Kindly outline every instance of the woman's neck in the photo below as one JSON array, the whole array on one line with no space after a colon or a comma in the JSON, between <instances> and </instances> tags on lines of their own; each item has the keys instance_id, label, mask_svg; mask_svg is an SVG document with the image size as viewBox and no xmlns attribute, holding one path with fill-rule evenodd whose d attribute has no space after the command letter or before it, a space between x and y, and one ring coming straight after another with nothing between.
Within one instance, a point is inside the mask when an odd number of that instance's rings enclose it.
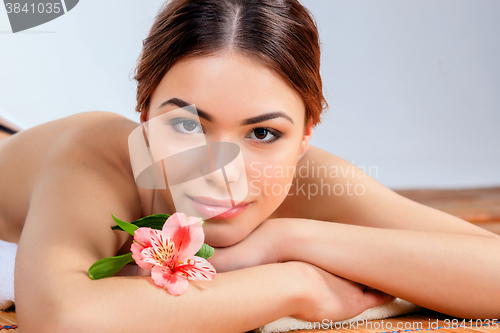
<instances>
[{"instance_id":1,"label":"woman's neck","mask_svg":"<svg viewBox=\"0 0 500 333\"><path fill-rule=\"evenodd\" d=\"M172 214L174 213L167 205L160 194L157 190L152 190L153 194L151 195L152 197L150 208L150 212L148 215L163 213L166 214Z\"/></svg>"}]
</instances>

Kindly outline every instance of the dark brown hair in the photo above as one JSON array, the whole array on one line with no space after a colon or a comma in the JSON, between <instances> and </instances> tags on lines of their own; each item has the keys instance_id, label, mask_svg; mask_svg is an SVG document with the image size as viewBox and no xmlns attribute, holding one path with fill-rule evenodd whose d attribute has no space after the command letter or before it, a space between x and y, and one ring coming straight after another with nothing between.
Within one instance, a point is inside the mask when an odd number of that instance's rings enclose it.
<instances>
[{"instance_id":1,"label":"dark brown hair","mask_svg":"<svg viewBox=\"0 0 500 333\"><path fill-rule=\"evenodd\" d=\"M143 42L143 48L138 61L134 78L137 82L137 100L136 111L141 112L149 109L150 97L168 70L181 58L213 55L231 49L256 60L272 69L294 88L302 98L306 107L306 121L311 120L314 126L320 122L321 113L328 106L323 94L320 73L320 50L317 26L310 12L296 0L173 0L165 3L159 11L147 38Z\"/></svg>"}]
</instances>

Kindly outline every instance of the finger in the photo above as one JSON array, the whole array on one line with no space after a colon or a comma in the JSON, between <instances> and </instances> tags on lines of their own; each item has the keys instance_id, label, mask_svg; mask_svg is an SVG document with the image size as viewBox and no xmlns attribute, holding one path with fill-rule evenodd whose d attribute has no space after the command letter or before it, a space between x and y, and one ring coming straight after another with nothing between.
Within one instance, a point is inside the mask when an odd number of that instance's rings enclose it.
<instances>
[{"instance_id":1,"label":"finger","mask_svg":"<svg viewBox=\"0 0 500 333\"><path fill-rule=\"evenodd\" d=\"M137 265L129 264L127 264L114 275L115 276L132 276L136 275Z\"/></svg>"},{"instance_id":2,"label":"finger","mask_svg":"<svg viewBox=\"0 0 500 333\"><path fill-rule=\"evenodd\" d=\"M225 248L215 248L214 253L211 257L206 260L213 265L217 272L226 272L238 269L237 263L243 263L243 257L236 259L235 253L237 254L234 248L230 247Z\"/></svg>"},{"instance_id":3,"label":"finger","mask_svg":"<svg viewBox=\"0 0 500 333\"><path fill-rule=\"evenodd\" d=\"M224 259L223 250L221 249L216 249L215 248L214 253L211 257L206 260L213 265L217 272L224 272L227 270L224 264Z\"/></svg>"},{"instance_id":4,"label":"finger","mask_svg":"<svg viewBox=\"0 0 500 333\"><path fill-rule=\"evenodd\" d=\"M379 290L374 289L369 287L367 287L363 292L363 293L365 297L365 307L366 309L381 305L389 302L395 299L395 297L391 295L385 293Z\"/></svg>"},{"instance_id":5,"label":"finger","mask_svg":"<svg viewBox=\"0 0 500 333\"><path fill-rule=\"evenodd\" d=\"M136 276L147 276L151 275L151 271L150 270L146 270L138 266Z\"/></svg>"}]
</instances>

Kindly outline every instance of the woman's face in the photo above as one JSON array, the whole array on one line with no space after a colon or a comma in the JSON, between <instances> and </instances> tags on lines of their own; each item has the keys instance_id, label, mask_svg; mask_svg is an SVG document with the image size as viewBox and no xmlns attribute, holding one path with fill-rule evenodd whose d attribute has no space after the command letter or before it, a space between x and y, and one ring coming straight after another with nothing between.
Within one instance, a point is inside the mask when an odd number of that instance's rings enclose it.
<instances>
[{"instance_id":1,"label":"woman's face","mask_svg":"<svg viewBox=\"0 0 500 333\"><path fill-rule=\"evenodd\" d=\"M275 211L287 194L294 176L294 168L307 147L312 133L312 125L305 126L305 106L298 93L279 76L266 67L237 53L227 53L216 56L191 58L177 62L165 75L151 97L149 110L141 115L141 123L159 116L166 117L179 111L179 100L195 105L199 116L187 114L185 118L177 118L171 125L174 129L170 142L203 139L208 143L219 142L230 142L239 146L242 157L241 168L226 168L224 178L211 174L205 175L197 188L219 188L221 192L207 191L203 198L191 196L188 189L184 195L187 200L192 200L194 207L203 212L218 211L216 200L222 198L217 194L228 190L228 184L245 181L249 191L237 206L227 212L204 220L205 243L217 247L230 246L242 240ZM177 201L173 200L171 190L159 190L163 199L171 211L176 211ZM178 103L163 103L174 98Z\"/></svg>"}]
</instances>

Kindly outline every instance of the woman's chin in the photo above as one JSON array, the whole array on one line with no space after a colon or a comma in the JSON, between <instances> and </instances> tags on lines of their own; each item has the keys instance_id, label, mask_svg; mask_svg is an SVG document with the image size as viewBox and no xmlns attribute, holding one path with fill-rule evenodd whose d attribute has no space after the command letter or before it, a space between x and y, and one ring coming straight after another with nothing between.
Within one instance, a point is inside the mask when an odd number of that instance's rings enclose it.
<instances>
[{"instance_id":1,"label":"woman's chin","mask_svg":"<svg viewBox=\"0 0 500 333\"><path fill-rule=\"evenodd\" d=\"M231 239L215 239L213 240L207 237L205 237L205 243L210 246L215 248L228 247L237 244L238 242L242 240L242 239L233 240Z\"/></svg>"},{"instance_id":2,"label":"woman's chin","mask_svg":"<svg viewBox=\"0 0 500 333\"><path fill-rule=\"evenodd\" d=\"M221 219L213 218L205 220L204 226L203 226L205 237L205 243L213 247L228 247L234 245L243 240L250 234L265 220L267 215L262 215L262 207L257 205L252 205L239 216L229 219Z\"/></svg>"},{"instance_id":3,"label":"woman's chin","mask_svg":"<svg viewBox=\"0 0 500 333\"><path fill-rule=\"evenodd\" d=\"M230 230L233 229L229 226L214 226L206 225L207 223L206 221L204 227L205 239L205 243L215 248L220 247L228 247L236 244L245 238L248 234L241 234L240 230ZM235 232L240 231L240 234L236 235Z\"/></svg>"}]
</instances>

